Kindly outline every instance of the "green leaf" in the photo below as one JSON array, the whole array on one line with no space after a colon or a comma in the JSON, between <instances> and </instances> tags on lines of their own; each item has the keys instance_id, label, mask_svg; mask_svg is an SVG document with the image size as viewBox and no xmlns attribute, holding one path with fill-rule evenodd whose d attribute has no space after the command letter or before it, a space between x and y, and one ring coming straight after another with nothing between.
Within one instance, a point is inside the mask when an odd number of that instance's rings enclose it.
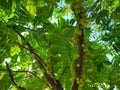
<instances>
[{"instance_id":1,"label":"green leaf","mask_svg":"<svg viewBox=\"0 0 120 90\"><path fill-rule=\"evenodd\" d=\"M8 89L10 84L9 79L7 74L3 74L5 75L1 78L3 79L0 79L0 88L1 90L5 90ZM3 82L4 82L4 83L3 84Z\"/></svg>"},{"instance_id":2,"label":"green leaf","mask_svg":"<svg viewBox=\"0 0 120 90\"><path fill-rule=\"evenodd\" d=\"M119 0L102 0L98 3L94 0L84 0L84 4L79 0L66 0L68 1L62 0L0 0L0 90L16 90L19 88L14 86L12 81L9 75L5 73L9 73L6 68L8 68L4 64L5 59L10 57L9 67L16 82L18 86L24 87L28 90L50 90L58 88L60 86L62 86L63 90L71 90L72 88L76 90L93 90L93 89L97 90L100 88L104 90L115 89L119 89L120 83L119 85L120 80L119 77L120 69L119 71L120 65L120 54L119 56L120 48L120 21L119 23L120 17L120 12ZM83 25L78 22L88 22L88 26L85 30ZM73 87L75 79L79 85L78 89ZM112 61L109 61L110 56L108 54L112 54ZM82 37L79 31L83 30L83 35ZM80 79L77 75L81 74ZM79 39L79 43L75 42ZM56 84L58 86L55 88ZM89 12L90 7L91 9ZM82 45L80 44L85 43ZM91 7L94 6L94 8Z\"/></svg>"}]
</instances>

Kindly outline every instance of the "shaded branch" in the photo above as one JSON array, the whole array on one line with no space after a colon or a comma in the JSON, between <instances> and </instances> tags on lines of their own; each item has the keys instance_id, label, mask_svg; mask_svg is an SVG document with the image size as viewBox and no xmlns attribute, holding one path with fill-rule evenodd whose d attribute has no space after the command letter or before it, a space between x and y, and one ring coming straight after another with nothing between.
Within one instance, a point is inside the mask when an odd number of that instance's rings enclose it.
<instances>
[{"instance_id":1,"label":"shaded branch","mask_svg":"<svg viewBox=\"0 0 120 90\"><path fill-rule=\"evenodd\" d=\"M21 34L22 33L19 33L16 29L16 27L13 28L14 32L15 32L19 35L21 39L25 42L28 47L29 52L32 52L30 53L34 52L34 50L32 46L30 44Z\"/></svg>"},{"instance_id":2,"label":"shaded branch","mask_svg":"<svg viewBox=\"0 0 120 90\"><path fill-rule=\"evenodd\" d=\"M68 42L73 44L73 45L77 46L77 43L73 41L69 38L64 35L63 35L56 30L56 28L51 25L51 28L48 24L47 26L47 23L43 26L50 31L52 33L56 35L60 38Z\"/></svg>"},{"instance_id":3,"label":"shaded branch","mask_svg":"<svg viewBox=\"0 0 120 90\"><path fill-rule=\"evenodd\" d=\"M21 38L26 44L28 47L29 48L27 48L19 43L17 41L16 43L21 47L25 49L31 53L32 55L33 53L34 58L37 59L38 62L41 68L46 69L44 67L45 63L43 61L39 56L37 53L36 54L33 48L29 42L16 30L14 28L14 30Z\"/></svg>"},{"instance_id":4,"label":"shaded branch","mask_svg":"<svg viewBox=\"0 0 120 90\"><path fill-rule=\"evenodd\" d=\"M59 37L65 40L66 41L67 41L75 45L76 47L77 45L75 42L61 34L54 30L52 30L50 31ZM31 29L29 27L25 27L18 25L17 26L23 29L28 29L26 30L33 31L39 33L37 30ZM49 26L48 29L49 31Z\"/></svg>"},{"instance_id":5,"label":"shaded branch","mask_svg":"<svg viewBox=\"0 0 120 90\"><path fill-rule=\"evenodd\" d=\"M21 90L27 90L25 88L18 85L14 78L12 74L12 72L10 68L8 63L6 62L5 61L6 65L7 71L12 82L14 86Z\"/></svg>"},{"instance_id":6,"label":"shaded branch","mask_svg":"<svg viewBox=\"0 0 120 90\"><path fill-rule=\"evenodd\" d=\"M26 71L22 70L20 71L11 70L11 72L20 73L29 73L39 79L41 78L38 76L36 76L38 75L33 72L31 71ZM0 69L0 71L8 71L5 69Z\"/></svg>"},{"instance_id":7,"label":"shaded branch","mask_svg":"<svg viewBox=\"0 0 120 90\"><path fill-rule=\"evenodd\" d=\"M59 81L54 78L56 77L52 76L52 78L47 72L45 68L45 64L40 56L36 53L31 45L21 34L22 33L19 33L16 29L16 27L13 27L13 31L18 34L25 43L26 44L28 48L25 47L19 43L18 44L23 48L30 52L34 57L37 61L39 65L40 68L44 70L43 74L45 78L51 85L55 90L63 90L63 89ZM52 74L51 73L51 75L52 75Z\"/></svg>"},{"instance_id":8,"label":"shaded branch","mask_svg":"<svg viewBox=\"0 0 120 90\"><path fill-rule=\"evenodd\" d=\"M64 40L69 42L70 43L71 43L76 46L77 46L77 43L68 38L63 35L59 33L55 30L52 30L52 34L53 33Z\"/></svg>"},{"instance_id":9,"label":"shaded branch","mask_svg":"<svg viewBox=\"0 0 120 90\"><path fill-rule=\"evenodd\" d=\"M20 48L25 49L30 52L30 50L26 47L17 42L15 42Z\"/></svg>"},{"instance_id":10,"label":"shaded branch","mask_svg":"<svg viewBox=\"0 0 120 90\"><path fill-rule=\"evenodd\" d=\"M38 31L31 28L23 26L22 26L18 24L17 27L21 27L19 28L24 29L31 31L36 32Z\"/></svg>"},{"instance_id":11,"label":"shaded branch","mask_svg":"<svg viewBox=\"0 0 120 90\"><path fill-rule=\"evenodd\" d=\"M62 72L60 78L59 76L59 80L61 80L63 75L64 75L67 69L67 67L66 65Z\"/></svg>"},{"instance_id":12,"label":"shaded branch","mask_svg":"<svg viewBox=\"0 0 120 90\"><path fill-rule=\"evenodd\" d=\"M50 77L50 76L47 72L45 68L41 62L42 59L35 53L34 52L30 52L35 56L33 57L37 60L40 67L41 68L45 71L43 73L48 82L55 88L56 88L55 90L57 90L57 89L58 86L59 84L62 85L59 83L58 85L58 81L56 80L54 76ZM29 49L19 43L17 43L20 47L29 51ZM62 89L58 89L59 90L63 90ZM54 74L50 74L52 75ZM61 87L62 87L63 86L61 86Z\"/></svg>"},{"instance_id":13,"label":"shaded branch","mask_svg":"<svg viewBox=\"0 0 120 90\"><path fill-rule=\"evenodd\" d=\"M95 0L97 1L88 9L87 14L91 11L96 7L98 2L99 2L99 0Z\"/></svg>"}]
</instances>

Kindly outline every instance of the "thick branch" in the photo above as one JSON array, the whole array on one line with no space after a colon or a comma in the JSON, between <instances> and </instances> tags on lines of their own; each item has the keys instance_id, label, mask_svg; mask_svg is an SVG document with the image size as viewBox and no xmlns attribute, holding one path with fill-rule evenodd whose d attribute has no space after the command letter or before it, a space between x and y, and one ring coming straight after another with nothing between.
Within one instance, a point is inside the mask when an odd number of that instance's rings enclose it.
<instances>
[{"instance_id":1,"label":"thick branch","mask_svg":"<svg viewBox=\"0 0 120 90\"><path fill-rule=\"evenodd\" d=\"M78 48L79 56L76 62L75 72L76 76L73 84L72 90L78 90L79 84L77 81L77 79L80 79L82 75L82 68L83 64L84 52L84 46L83 48L84 42L84 30L85 28L81 22L82 19L87 17L83 15L85 14L83 13L85 13L83 9L84 9L82 6L82 4L80 8L75 8L73 6L73 11L75 15L77 21L78 27L81 33L82 34L79 34L77 35L78 39ZM79 9L79 11L77 10Z\"/></svg>"},{"instance_id":2,"label":"thick branch","mask_svg":"<svg viewBox=\"0 0 120 90\"><path fill-rule=\"evenodd\" d=\"M25 88L18 85L13 76L10 68L8 63L6 61L5 64L6 62L6 67L9 74L9 78L10 77L12 82L14 86L21 90L27 90Z\"/></svg>"},{"instance_id":3,"label":"thick branch","mask_svg":"<svg viewBox=\"0 0 120 90\"><path fill-rule=\"evenodd\" d=\"M44 69L46 69L44 67L45 63L43 61L38 55L37 52L36 54L33 48L29 42L16 30L14 28L14 30L21 38L26 44L28 47L29 48L27 48L19 43L16 42L19 46L25 49L31 53L31 55L32 53L34 57L38 62L40 67Z\"/></svg>"},{"instance_id":4,"label":"thick branch","mask_svg":"<svg viewBox=\"0 0 120 90\"><path fill-rule=\"evenodd\" d=\"M26 44L28 48L25 47L19 43L18 42L19 46L20 46L30 52L34 57L37 61L39 65L39 67L43 69L45 71L43 73L45 78L51 85L55 90L63 90L63 89L59 81L54 78L56 77L52 76L52 78L47 72L45 68L45 64L42 59L34 50L30 43L15 29L17 28L13 28L13 29L21 38L25 43ZM51 75L52 75L52 74L51 73Z\"/></svg>"},{"instance_id":5,"label":"thick branch","mask_svg":"<svg viewBox=\"0 0 120 90\"><path fill-rule=\"evenodd\" d=\"M79 56L77 60L75 71L76 73L76 77L74 81L74 83L72 89L73 90L78 90L79 85L78 84L76 78L79 78L80 79L82 75L82 68L83 64L84 52L83 50L85 49L82 47L84 38L83 30L82 29L82 34L78 37L79 39L78 47L79 46L78 48L79 52Z\"/></svg>"}]
</instances>

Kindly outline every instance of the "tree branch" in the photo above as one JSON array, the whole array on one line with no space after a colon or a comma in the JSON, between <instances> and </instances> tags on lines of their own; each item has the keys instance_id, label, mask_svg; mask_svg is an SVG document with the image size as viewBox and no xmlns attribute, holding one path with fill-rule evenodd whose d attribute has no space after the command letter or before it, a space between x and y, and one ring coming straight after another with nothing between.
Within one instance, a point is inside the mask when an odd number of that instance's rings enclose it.
<instances>
[{"instance_id":1,"label":"tree branch","mask_svg":"<svg viewBox=\"0 0 120 90\"><path fill-rule=\"evenodd\" d=\"M11 72L20 73L29 73L39 79L41 78L38 76L36 76L38 75L33 72L31 71L26 71L22 70L20 71L11 70ZM5 69L0 69L0 71L8 71Z\"/></svg>"},{"instance_id":2,"label":"tree branch","mask_svg":"<svg viewBox=\"0 0 120 90\"><path fill-rule=\"evenodd\" d=\"M62 72L59 78L59 80L61 80L63 75L64 75L67 69L67 67L66 65Z\"/></svg>"},{"instance_id":3,"label":"tree branch","mask_svg":"<svg viewBox=\"0 0 120 90\"><path fill-rule=\"evenodd\" d=\"M18 85L13 76L10 68L8 63L6 62L5 61L6 65L6 66L9 76L10 77L12 82L14 86L21 90L27 90L25 88Z\"/></svg>"},{"instance_id":4,"label":"tree branch","mask_svg":"<svg viewBox=\"0 0 120 90\"><path fill-rule=\"evenodd\" d=\"M59 33L56 29L56 28L51 25L51 28L48 24L47 26L47 22L43 27L44 27L50 31L52 33L56 35L60 38L68 42L73 44L73 45L77 46L77 42L76 44L74 41L67 37Z\"/></svg>"},{"instance_id":5,"label":"tree branch","mask_svg":"<svg viewBox=\"0 0 120 90\"><path fill-rule=\"evenodd\" d=\"M79 7L78 8L74 7L76 4L76 7L78 3L79 5L79 1L77 2L76 3L73 7L72 9L76 18L79 30L81 33L82 34L77 34L77 37L78 41L77 39L78 47L78 51L79 57L77 59L75 67L75 72L76 78L75 76L74 82L72 88L72 90L78 90L78 89L80 82L79 84L77 80L81 78L82 74L82 70L84 55L84 46L83 48L84 42L84 29L86 29L86 27L84 27L84 26L81 22L81 20L86 18L87 17L83 15L85 15L84 12L85 14L84 9L84 7L82 5Z\"/></svg>"},{"instance_id":6,"label":"tree branch","mask_svg":"<svg viewBox=\"0 0 120 90\"><path fill-rule=\"evenodd\" d=\"M87 14L91 11L96 7L98 2L99 2L99 0L95 0L97 1L88 9Z\"/></svg>"},{"instance_id":7,"label":"tree branch","mask_svg":"<svg viewBox=\"0 0 120 90\"><path fill-rule=\"evenodd\" d=\"M25 49L30 52L28 48L24 46L17 42L15 42L20 48Z\"/></svg>"},{"instance_id":8,"label":"tree branch","mask_svg":"<svg viewBox=\"0 0 120 90\"><path fill-rule=\"evenodd\" d=\"M77 45L75 42L61 34L56 31L52 29L51 30L52 34L53 33L62 39L64 39L64 40L69 42L70 43L74 44L76 47ZM22 29L26 29L30 31L33 31L38 33L38 31L33 29L31 29L28 27L24 27L20 25L16 25ZM50 28L46 26L44 26L48 28L49 31Z\"/></svg>"},{"instance_id":9,"label":"tree branch","mask_svg":"<svg viewBox=\"0 0 120 90\"><path fill-rule=\"evenodd\" d=\"M63 89L59 81L54 78L56 77L52 76L52 78L47 72L45 68L45 64L42 59L34 50L30 43L16 30L16 26L15 28L14 26L13 31L18 34L25 43L26 44L28 48L25 47L19 43L18 44L23 48L30 52L34 57L37 61L39 65L40 68L44 70L43 74L45 78L51 85L55 90L63 90ZM52 74L51 73L51 75L52 75Z\"/></svg>"}]
</instances>

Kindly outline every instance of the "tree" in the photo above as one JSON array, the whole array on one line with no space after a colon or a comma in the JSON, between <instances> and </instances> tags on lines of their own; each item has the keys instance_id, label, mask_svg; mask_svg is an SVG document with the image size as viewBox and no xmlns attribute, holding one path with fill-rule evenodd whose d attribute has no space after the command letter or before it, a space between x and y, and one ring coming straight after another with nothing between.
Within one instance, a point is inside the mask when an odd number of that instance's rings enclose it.
<instances>
[{"instance_id":1,"label":"tree","mask_svg":"<svg viewBox=\"0 0 120 90\"><path fill-rule=\"evenodd\" d=\"M118 0L64 0L3 0L5 1L0 0L0 90L97 90L101 89L106 90L120 89L120 77L120 43L119 39L120 35L119 33L120 31L120 1Z\"/></svg>"}]
</instances>

